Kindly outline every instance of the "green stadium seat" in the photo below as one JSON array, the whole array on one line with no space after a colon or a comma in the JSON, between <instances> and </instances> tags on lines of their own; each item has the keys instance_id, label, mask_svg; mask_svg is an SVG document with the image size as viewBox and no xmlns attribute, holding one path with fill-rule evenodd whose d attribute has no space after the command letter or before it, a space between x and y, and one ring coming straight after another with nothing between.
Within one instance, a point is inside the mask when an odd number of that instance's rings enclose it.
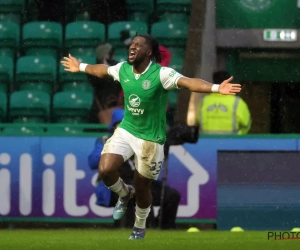
<instances>
[{"instance_id":1,"label":"green stadium seat","mask_svg":"<svg viewBox=\"0 0 300 250\"><path fill-rule=\"evenodd\" d=\"M45 82L54 83L56 82L56 71L57 64L55 59L51 56L42 56L38 57L32 56L23 56L25 57L20 57L17 62L16 77L16 81L17 83L24 82L37 82L41 81Z\"/></svg>"},{"instance_id":2,"label":"green stadium seat","mask_svg":"<svg viewBox=\"0 0 300 250\"><path fill-rule=\"evenodd\" d=\"M172 57L170 62L169 67L174 69L175 70L180 73L182 72L182 69L184 61L184 57L176 55L177 54L172 54Z\"/></svg>"},{"instance_id":3,"label":"green stadium seat","mask_svg":"<svg viewBox=\"0 0 300 250\"><path fill-rule=\"evenodd\" d=\"M159 16L159 21L174 22L180 21L188 24L189 22L189 15L185 13L178 13L170 12L166 12L160 15Z\"/></svg>"},{"instance_id":4,"label":"green stadium seat","mask_svg":"<svg viewBox=\"0 0 300 250\"><path fill-rule=\"evenodd\" d=\"M28 22L34 21L38 20L39 14L38 5L37 7L36 0L27 0L28 2L27 1L26 12L26 18L25 16L26 22Z\"/></svg>"},{"instance_id":5,"label":"green stadium seat","mask_svg":"<svg viewBox=\"0 0 300 250\"><path fill-rule=\"evenodd\" d=\"M65 18L66 22L83 21L87 21L90 19L90 15L89 11L92 9L91 2L90 0L68 0L70 1L65 1Z\"/></svg>"},{"instance_id":6,"label":"green stadium seat","mask_svg":"<svg viewBox=\"0 0 300 250\"><path fill-rule=\"evenodd\" d=\"M50 127L48 127L47 132L47 134L52 135L50 136L63 135L78 134L83 133L83 129L61 124L60 126Z\"/></svg>"},{"instance_id":7,"label":"green stadium seat","mask_svg":"<svg viewBox=\"0 0 300 250\"><path fill-rule=\"evenodd\" d=\"M59 80L59 81L61 84L67 82L87 82L87 74L82 72L76 73L71 73L67 71L65 71L63 66L60 63ZM91 64L96 64L96 58L95 56L91 57L85 56L81 56L83 57L76 57L79 61L84 63Z\"/></svg>"},{"instance_id":8,"label":"green stadium seat","mask_svg":"<svg viewBox=\"0 0 300 250\"><path fill-rule=\"evenodd\" d=\"M56 49L48 48L30 48L25 51L26 56L32 56L36 57L45 56L50 56L54 58L56 60L58 56L58 53Z\"/></svg>"},{"instance_id":9,"label":"green stadium seat","mask_svg":"<svg viewBox=\"0 0 300 250\"><path fill-rule=\"evenodd\" d=\"M188 26L186 23L182 22L157 22L152 25L151 30L151 35L153 35L159 42L161 44L167 47L185 47L186 43L186 39L188 34Z\"/></svg>"},{"instance_id":10,"label":"green stadium seat","mask_svg":"<svg viewBox=\"0 0 300 250\"><path fill-rule=\"evenodd\" d=\"M19 25L13 22L4 21L0 21L0 47L11 48L15 50L19 45L20 34L20 30Z\"/></svg>"},{"instance_id":11,"label":"green stadium seat","mask_svg":"<svg viewBox=\"0 0 300 250\"><path fill-rule=\"evenodd\" d=\"M73 48L69 50L68 53L69 55L69 53L73 56L77 58L78 57L86 56L91 57L96 57L96 52L95 48Z\"/></svg>"},{"instance_id":12,"label":"green stadium seat","mask_svg":"<svg viewBox=\"0 0 300 250\"><path fill-rule=\"evenodd\" d=\"M39 135L44 133L44 128L35 124L36 125L25 124L20 125L11 127L6 127L4 128L2 133L6 135L34 135L38 133ZM35 123L37 122L32 122L32 119L30 123ZM26 123L29 123L28 122L24 122ZM15 123L20 123L18 122Z\"/></svg>"},{"instance_id":13,"label":"green stadium seat","mask_svg":"<svg viewBox=\"0 0 300 250\"><path fill-rule=\"evenodd\" d=\"M157 0L156 9L159 14L163 13L164 12L174 12L178 13L182 12L186 13L190 13L192 4L192 0L175 0L177 1L171 0Z\"/></svg>"},{"instance_id":14,"label":"green stadium seat","mask_svg":"<svg viewBox=\"0 0 300 250\"><path fill-rule=\"evenodd\" d=\"M77 91L88 92L93 93L93 88L90 83L86 82L67 82L62 85L62 91Z\"/></svg>"},{"instance_id":15,"label":"green stadium seat","mask_svg":"<svg viewBox=\"0 0 300 250\"><path fill-rule=\"evenodd\" d=\"M177 89L173 89L169 91L168 92L168 103L169 107L174 109L175 108L176 108L177 101L178 95L178 91Z\"/></svg>"},{"instance_id":16,"label":"green stadium seat","mask_svg":"<svg viewBox=\"0 0 300 250\"><path fill-rule=\"evenodd\" d=\"M111 23L108 27L108 42L112 44L115 47L124 47L124 44L120 37L120 32L123 30L129 30L130 35L132 38L136 36L137 32L139 34L143 34L148 33L148 27L147 23L143 22L129 21L120 21L122 22L117 22Z\"/></svg>"},{"instance_id":17,"label":"green stadium seat","mask_svg":"<svg viewBox=\"0 0 300 250\"><path fill-rule=\"evenodd\" d=\"M116 48L114 51L113 57L115 61L116 60L118 62L126 61L128 58L128 49L124 48Z\"/></svg>"},{"instance_id":18,"label":"green stadium seat","mask_svg":"<svg viewBox=\"0 0 300 250\"><path fill-rule=\"evenodd\" d=\"M120 62L127 61L128 57L128 55L124 54L115 54L114 56L114 60L118 62Z\"/></svg>"},{"instance_id":19,"label":"green stadium seat","mask_svg":"<svg viewBox=\"0 0 300 250\"><path fill-rule=\"evenodd\" d=\"M52 55L54 52L54 56L58 52L62 45L62 28L61 24L54 22L40 21L42 22L32 22L24 24L23 28L23 32L22 47L26 55ZM31 50L29 53L26 51Z\"/></svg>"},{"instance_id":20,"label":"green stadium seat","mask_svg":"<svg viewBox=\"0 0 300 250\"><path fill-rule=\"evenodd\" d=\"M71 48L78 47L82 48L83 47L94 47L100 42L106 41L105 40L105 25L101 23L97 22L89 21L76 21L78 22L73 22L66 25L65 38L65 46L68 50Z\"/></svg>"},{"instance_id":21,"label":"green stadium seat","mask_svg":"<svg viewBox=\"0 0 300 250\"><path fill-rule=\"evenodd\" d=\"M14 63L14 61L12 57L6 56L0 56L0 82L5 83L12 83L13 81Z\"/></svg>"},{"instance_id":22,"label":"green stadium seat","mask_svg":"<svg viewBox=\"0 0 300 250\"><path fill-rule=\"evenodd\" d=\"M49 120L50 104L50 96L48 93L41 91L36 91L24 90L22 91L18 91L11 94L10 99L10 117L13 122L46 122Z\"/></svg>"},{"instance_id":23,"label":"green stadium seat","mask_svg":"<svg viewBox=\"0 0 300 250\"><path fill-rule=\"evenodd\" d=\"M6 95L8 88L6 83L1 83L0 81L0 93L5 93Z\"/></svg>"},{"instance_id":24,"label":"green stadium seat","mask_svg":"<svg viewBox=\"0 0 300 250\"><path fill-rule=\"evenodd\" d=\"M181 48L178 48L170 47L167 49L171 52L172 56L173 57L182 58L182 60L184 60L185 54L185 49Z\"/></svg>"},{"instance_id":25,"label":"green stadium seat","mask_svg":"<svg viewBox=\"0 0 300 250\"><path fill-rule=\"evenodd\" d=\"M2 21L6 21L15 23L19 25L21 22L21 16L17 14L9 13L0 13L0 22Z\"/></svg>"},{"instance_id":26,"label":"green stadium seat","mask_svg":"<svg viewBox=\"0 0 300 250\"><path fill-rule=\"evenodd\" d=\"M14 49L6 48L0 48L0 57L4 56L8 56L9 57L14 58L15 52L15 50Z\"/></svg>"},{"instance_id":27,"label":"green stadium seat","mask_svg":"<svg viewBox=\"0 0 300 250\"><path fill-rule=\"evenodd\" d=\"M48 83L44 82L37 82L33 83L29 82L25 82L20 84L19 90L27 90L34 91L34 90L46 92L46 93L51 94L52 90L52 85Z\"/></svg>"},{"instance_id":28,"label":"green stadium seat","mask_svg":"<svg viewBox=\"0 0 300 250\"><path fill-rule=\"evenodd\" d=\"M128 12L144 12L151 13L153 11L154 5L153 0L127 0L127 6Z\"/></svg>"},{"instance_id":29,"label":"green stadium seat","mask_svg":"<svg viewBox=\"0 0 300 250\"><path fill-rule=\"evenodd\" d=\"M149 17L149 13L145 11L146 12L131 12L127 15L129 15L128 20L133 21L143 22L148 23Z\"/></svg>"},{"instance_id":30,"label":"green stadium seat","mask_svg":"<svg viewBox=\"0 0 300 250\"><path fill-rule=\"evenodd\" d=\"M88 113L92 105L93 99L93 94L88 92L68 91L63 92L59 92L54 95L53 102L53 112L55 121L61 123L83 123L87 122Z\"/></svg>"},{"instance_id":31,"label":"green stadium seat","mask_svg":"<svg viewBox=\"0 0 300 250\"><path fill-rule=\"evenodd\" d=\"M7 110L7 97L6 93L4 93L0 91L0 122L2 122L6 120Z\"/></svg>"},{"instance_id":32,"label":"green stadium seat","mask_svg":"<svg viewBox=\"0 0 300 250\"><path fill-rule=\"evenodd\" d=\"M25 4L25 0L0 0L0 12L3 13L23 13L24 11Z\"/></svg>"}]
</instances>

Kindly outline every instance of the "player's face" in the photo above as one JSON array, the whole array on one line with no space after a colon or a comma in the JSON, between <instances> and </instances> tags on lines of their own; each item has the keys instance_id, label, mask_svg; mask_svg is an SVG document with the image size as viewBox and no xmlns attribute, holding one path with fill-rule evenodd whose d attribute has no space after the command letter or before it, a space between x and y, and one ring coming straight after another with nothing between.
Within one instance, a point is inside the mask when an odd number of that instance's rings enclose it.
<instances>
[{"instance_id":1,"label":"player's face","mask_svg":"<svg viewBox=\"0 0 300 250\"><path fill-rule=\"evenodd\" d=\"M129 48L128 63L132 65L138 65L144 61L146 57L151 55L152 51L150 50L149 46L146 41L145 38L136 36L134 39L133 39Z\"/></svg>"}]
</instances>

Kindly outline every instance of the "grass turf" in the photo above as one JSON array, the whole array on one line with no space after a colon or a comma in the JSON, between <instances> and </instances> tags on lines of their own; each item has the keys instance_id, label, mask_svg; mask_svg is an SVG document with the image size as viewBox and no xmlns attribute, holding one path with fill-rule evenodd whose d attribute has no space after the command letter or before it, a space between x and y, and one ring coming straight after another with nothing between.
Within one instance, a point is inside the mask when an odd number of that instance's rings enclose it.
<instances>
[{"instance_id":1,"label":"grass turf","mask_svg":"<svg viewBox=\"0 0 300 250\"><path fill-rule=\"evenodd\" d=\"M236 233L220 231L206 231L195 233L188 233L185 231L170 231L148 230L144 240L134 241L127 240L131 231L127 230L120 230L84 229L80 230L68 229L63 230L0 230L0 250L18 249L22 250L27 249L36 249L41 250L45 249L64 250L82 250L86 249L113 250L119 250L126 249L133 250L137 249L142 250L157 250L161 249L184 250L192 249L195 250L199 249L203 250L208 249L212 250L217 249L240 250L238 249L248 250L261 249L265 250L272 249L300 249L300 240L282 241L272 241L267 239L267 232L242 232Z\"/></svg>"}]
</instances>

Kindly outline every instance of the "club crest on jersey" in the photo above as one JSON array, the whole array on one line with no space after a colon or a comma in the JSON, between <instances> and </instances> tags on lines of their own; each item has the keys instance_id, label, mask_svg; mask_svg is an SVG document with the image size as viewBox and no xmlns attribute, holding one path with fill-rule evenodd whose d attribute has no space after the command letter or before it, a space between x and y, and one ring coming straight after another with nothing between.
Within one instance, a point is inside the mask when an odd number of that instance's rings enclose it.
<instances>
[{"instance_id":1,"label":"club crest on jersey","mask_svg":"<svg viewBox=\"0 0 300 250\"><path fill-rule=\"evenodd\" d=\"M132 107L139 107L141 102L140 98L136 95L135 94L131 94L129 97L129 102Z\"/></svg>"},{"instance_id":2,"label":"club crest on jersey","mask_svg":"<svg viewBox=\"0 0 300 250\"><path fill-rule=\"evenodd\" d=\"M151 82L148 80L144 80L142 83L142 85L143 89L147 90L150 89L151 85Z\"/></svg>"}]
</instances>

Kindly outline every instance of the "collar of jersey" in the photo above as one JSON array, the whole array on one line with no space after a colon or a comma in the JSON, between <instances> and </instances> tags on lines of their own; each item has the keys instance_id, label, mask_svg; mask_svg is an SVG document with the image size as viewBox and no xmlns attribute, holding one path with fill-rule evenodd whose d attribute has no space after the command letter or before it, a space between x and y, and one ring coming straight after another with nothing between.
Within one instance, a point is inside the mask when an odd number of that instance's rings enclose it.
<instances>
[{"instance_id":1,"label":"collar of jersey","mask_svg":"<svg viewBox=\"0 0 300 250\"><path fill-rule=\"evenodd\" d=\"M141 75L143 74L148 70L152 63L151 59L149 63L149 64L145 70L143 70L145 71L140 74L137 74L133 72L133 65L132 68L132 72L137 80L140 76Z\"/></svg>"}]
</instances>

